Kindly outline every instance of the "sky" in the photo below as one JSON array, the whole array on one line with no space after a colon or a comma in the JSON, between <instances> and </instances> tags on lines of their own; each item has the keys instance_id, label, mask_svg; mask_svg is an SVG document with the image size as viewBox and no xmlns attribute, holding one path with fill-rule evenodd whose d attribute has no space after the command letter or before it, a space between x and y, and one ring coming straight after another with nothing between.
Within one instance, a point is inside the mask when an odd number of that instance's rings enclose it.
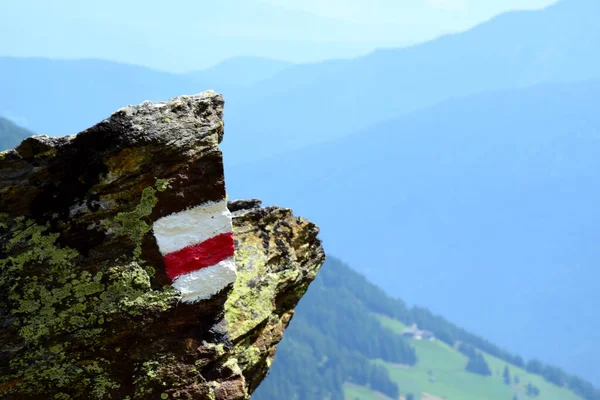
<instances>
[{"instance_id":1,"label":"sky","mask_svg":"<svg viewBox=\"0 0 600 400\"><path fill-rule=\"evenodd\" d=\"M265 2L279 6L311 12L317 15L357 22L393 23L403 16L409 17L429 15L430 18L445 13L447 24L452 24L448 17L458 17L463 21L474 23L508 10L531 9L541 8L556 2L551 0L446 0L315 0L265 0ZM427 25L427 21L422 21Z\"/></svg>"},{"instance_id":2,"label":"sky","mask_svg":"<svg viewBox=\"0 0 600 400\"><path fill-rule=\"evenodd\" d=\"M509 10L539 8L552 4L554 0L223 0L216 1L176 0L168 2L160 0L104 0L100 2L85 2L78 0L1 0L0 7L3 22L0 26L0 56L37 56L55 58L97 58L142 65L166 71L179 72L199 70L236 56L256 56L296 62L314 62L326 59L356 57L382 47L400 47L425 41L447 33L465 30L498 14Z\"/></svg>"}]
</instances>

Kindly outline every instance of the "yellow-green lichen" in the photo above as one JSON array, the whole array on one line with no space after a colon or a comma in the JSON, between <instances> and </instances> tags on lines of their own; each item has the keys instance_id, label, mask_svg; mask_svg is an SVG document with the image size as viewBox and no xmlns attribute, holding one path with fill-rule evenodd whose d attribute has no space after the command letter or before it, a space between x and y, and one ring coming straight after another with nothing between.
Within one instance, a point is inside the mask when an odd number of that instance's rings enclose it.
<instances>
[{"instance_id":1,"label":"yellow-green lichen","mask_svg":"<svg viewBox=\"0 0 600 400\"><path fill-rule=\"evenodd\" d=\"M256 365L261 359L264 354L264 351L262 351L253 343L249 340L246 340L242 345L238 345L234 351L234 352L239 359L239 362L244 365Z\"/></svg>"},{"instance_id":2,"label":"yellow-green lichen","mask_svg":"<svg viewBox=\"0 0 600 400\"><path fill-rule=\"evenodd\" d=\"M190 385L198 385L206 382L196 367L182 364L180 359L172 354L160 354L154 359L141 363L136 367L134 383L134 399L142 399L157 398L164 394L174 398L178 398L177 389ZM154 397L150 396L152 393Z\"/></svg>"},{"instance_id":3,"label":"yellow-green lichen","mask_svg":"<svg viewBox=\"0 0 600 400\"><path fill-rule=\"evenodd\" d=\"M242 370L239 366L237 358L233 357L229 357L223 365L223 367L226 367L231 370L233 375L240 375L242 374Z\"/></svg>"},{"instance_id":4,"label":"yellow-green lichen","mask_svg":"<svg viewBox=\"0 0 600 400\"><path fill-rule=\"evenodd\" d=\"M230 332L230 336L234 339L252 329L271 315L274 305L275 292L277 288L278 278L277 274L272 273L267 270L265 250L256 237L257 243L246 242L238 246L235 257L238 268L238 275L235 282L234 287L225 304L225 316Z\"/></svg>"},{"instance_id":5,"label":"yellow-green lichen","mask_svg":"<svg viewBox=\"0 0 600 400\"><path fill-rule=\"evenodd\" d=\"M286 269L275 272L271 271L266 249L258 236L252 236L244 239L240 238L236 250L235 257L238 274L232 290L225 304L225 317L233 340L246 333L271 316L275 306L275 298L282 285L288 285L295 287L302 274L298 269ZM305 284L299 296L306 290ZM270 245L274 247L275 243Z\"/></svg>"},{"instance_id":6,"label":"yellow-green lichen","mask_svg":"<svg viewBox=\"0 0 600 400\"><path fill-rule=\"evenodd\" d=\"M120 260L110 265L98 265L91 271L78 266L78 252L56 244L60 234L50 232L48 226L39 225L22 217L12 219L4 213L0 217L0 253L5 255L0 262L0 305L10 312L9 323L21 340L10 361L10 369L3 369L0 375L0 397L13 393L36 395L47 394L50 387L56 392L48 398L63 399L76 398L105 399L120 386L111 377L109 370L111 362L92 355L106 329L107 322L141 314L146 310L165 310L173 305L177 297L175 290L169 287L159 291L152 290L147 269L138 259ZM123 228L134 227L133 237L141 242L141 235L148 223L142 220L135 224L134 215L141 219L149 215L156 202L155 191L167 188L166 181L157 181L157 189L151 188L144 191L141 202L130 215L121 218Z\"/></svg>"},{"instance_id":7,"label":"yellow-green lichen","mask_svg":"<svg viewBox=\"0 0 600 400\"><path fill-rule=\"evenodd\" d=\"M135 389L134 398L145 398L152 393L151 386L156 383L159 379L159 373L158 371L160 364L158 361L153 360L147 361L141 364L136 372L136 376L133 383L134 383Z\"/></svg>"},{"instance_id":8,"label":"yellow-green lichen","mask_svg":"<svg viewBox=\"0 0 600 400\"><path fill-rule=\"evenodd\" d=\"M156 188L152 187L148 187L143 190L140 203L132 211L128 212L119 213L114 219L121 233L125 233L131 239L135 246L134 251L134 257L138 258L141 254L142 250L142 241L144 237L152 228L145 220L152 212L158 201L156 194L157 191L164 191L168 186L168 180L157 179L156 184Z\"/></svg>"},{"instance_id":9,"label":"yellow-green lichen","mask_svg":"<svg viewBox=\"0 0 600 400\"><path fill-rule=\"evenodd\" d=\"M209 388L208 396L209 400L214 400L216 399L216 395L215 393L216 389L220 386L215 382L208 382L208 390Z\"/></svg>"},{"instance_id":10,"label":"yellow-green lichen","mask_svg":"<svg viewBox=\"0 0 600 400\"><path fill-rule=\"evenodd\" d=\"M144 147L138 147L134 148L126 148L108 159L105 163L109 171L103 176L101 186L104 185L109 184L123 177L131 176L139 173L142 166L146 165L152 155L149 150Z\"/></svg>"}]
</instances>

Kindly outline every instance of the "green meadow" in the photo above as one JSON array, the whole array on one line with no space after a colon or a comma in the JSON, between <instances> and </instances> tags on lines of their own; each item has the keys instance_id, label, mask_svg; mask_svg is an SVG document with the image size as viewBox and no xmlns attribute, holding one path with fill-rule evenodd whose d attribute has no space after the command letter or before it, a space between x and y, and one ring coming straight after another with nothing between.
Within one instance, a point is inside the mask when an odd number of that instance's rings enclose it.
<instances>
[{"instance_id":1,"label":"green meadow","mask_svg":"<svg viewBox=\"0 0 600 400\"><path fill-rule=\"evenodd\" d=\"M373 360L387 369L393 381L397 383L402 396L411 393L415 395L415 399L428 400L440 399L453 400L513 400L516 395L518 399L555 400L580 400L582 399L568 390L546 382L543 378L516 367L508 365L511 378L511 386L505 384L503 376L504 369L507 363L483 352L484 357L492 372L492 376L482 376L464 371L468 359L456 349L438 340L431 341L411 340L411 345L415 348L419 362L413 367L394 365L378 360ZM385 396L365 388L347 384L344 389L346 400L365 400L386 399ZM375 315L383 326L399 334L406 326L400 322L385 316ZM526 386L529 382L539 388L541 394L536 398L526 396ZM518 385L514 380L518 377Z\"/></svg>"}]
</instances>

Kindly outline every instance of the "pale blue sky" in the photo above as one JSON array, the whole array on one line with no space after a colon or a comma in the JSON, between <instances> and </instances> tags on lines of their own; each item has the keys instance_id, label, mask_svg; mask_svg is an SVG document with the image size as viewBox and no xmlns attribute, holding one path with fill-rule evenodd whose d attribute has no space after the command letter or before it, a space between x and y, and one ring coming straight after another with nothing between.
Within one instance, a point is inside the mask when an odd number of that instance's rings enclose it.
<instances>
[{"instance_id":1,"label":"pale blue sky","mask_svg":"<svg viewBox=\"0 0 600 400\"><path fill-rule=\"evenodd\" d=\"M331 58L352 57L367 53L378 47L402 46L427 40L445 33L464 30L501 12L516 9L538 8L551 4L554 0L223 0L216 1L176 0L168 2L160 0L106 0L98 2L75 0L2 0L0 6L3 23L0 27L0 55L21 56L40 56L56 58L99 58L144 65L164 70L185 71L204 68L234 56L258 56L298 62L308 62Z\"/></svg>"},{"instance_id":2,"label":"pale blue sky","mask_svg":"<svg viewBox=\"0 0 600 400\"><path fill-rule=\"evenodd\" d=\"M404 14L409 16L432 15L439 11L448 12L448 16L460 16L472 22L483 19L507 10L528 9L542 8L555 2L555 0L450 0L264 0L265 2L287 8L307 11L323 16L357 22L376 23L397 21L398 17Z\"/></svg>"}]
</instances>

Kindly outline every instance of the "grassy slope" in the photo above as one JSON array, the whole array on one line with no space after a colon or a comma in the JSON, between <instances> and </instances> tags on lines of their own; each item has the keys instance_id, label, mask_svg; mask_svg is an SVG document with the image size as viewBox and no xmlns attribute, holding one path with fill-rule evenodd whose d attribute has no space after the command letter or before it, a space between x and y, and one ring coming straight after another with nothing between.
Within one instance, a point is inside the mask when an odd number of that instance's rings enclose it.
<instances>
[{"instance_id":1,"label":"grassy slope","mask_svg":"<svg viewBox=\"0 0 600 400\"><path fill-rule=\"evenodd\" d=\"M455 349L439 341L430 342L424 341L413 341L419 360L418 364L412 368L402 366L392 365L378 361L387 368L392 378L398 385L402 394L411 393L417 394L425 392L450 400L511 400L515 394L521 393L523 399L527 398L524 394L524 385L530 382L540 389L541 394L538 400L582 400L568 390L548 383L541 377L529 373L513 366L509 366L511 377L517 375L520 379L521 385L510 387L504 384L502 375L506 362L484 353L485 358L493 372L493 376L485 377L469 373L464 370L468 359ZM381 398L375 393L363 388L359 389L354 386L345 386L346 396L349 400L368 400ZM384 326L398 333L405 327L401 322L382 316L376 316ZM429 381L429 373L430 369L435 379L434 383Z\"/></svg>"},{"instance_id":2,"label":"grassy slope","mask_svg":"<svg viewBox=\"0 0 600 400\"><path fill-rule=\"evenodd\" d=\"M401 333L406 327L406 325L399 321L389 317L379 314L374 314L374 316L378 319L382 326L383 326L397 333Z\"/></svg>"},{"instance_id":3,"label":"grassy slope","mask_svg":"<svg viewBox=\"0 0 600 400\"><path fill-rule=\"evenodd\" d=\"M351 384L344 384L344 391L345 399L348 400L394 400L389 397L377 392L375 392L363 387Z\"/></svg>"}]
</instances>

